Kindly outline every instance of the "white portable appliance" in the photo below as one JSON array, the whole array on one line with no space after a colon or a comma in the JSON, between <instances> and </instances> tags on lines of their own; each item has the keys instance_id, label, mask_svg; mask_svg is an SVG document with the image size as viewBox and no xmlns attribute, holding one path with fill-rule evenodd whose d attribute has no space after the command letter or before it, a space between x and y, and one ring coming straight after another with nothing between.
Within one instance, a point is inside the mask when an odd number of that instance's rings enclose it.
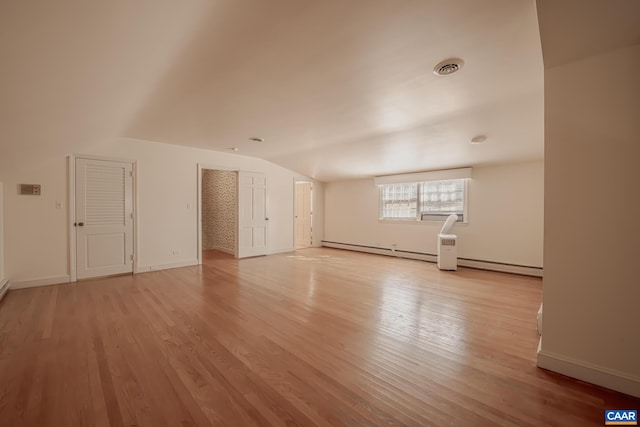
<instances>
[{"instance_id":1,"label":"white portable appliance","mask_svg":"<svg viewBox=\"0 0 640 427\"><path fill-rule=\"evenodd\" d=\"M457 270L457 236L453 234L448 234L455 223L458 219L457 215L453 214L448 216L438 235L437 260L437 267L441 270Z\"/></svg>"}]
</instances>

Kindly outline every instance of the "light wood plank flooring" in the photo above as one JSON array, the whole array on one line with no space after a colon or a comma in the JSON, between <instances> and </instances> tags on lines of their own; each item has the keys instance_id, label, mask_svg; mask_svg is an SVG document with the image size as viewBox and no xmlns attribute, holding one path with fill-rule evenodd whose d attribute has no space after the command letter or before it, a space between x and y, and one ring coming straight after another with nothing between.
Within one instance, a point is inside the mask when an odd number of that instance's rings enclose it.
<instances>
[{"instance_id":1,"label":"light wood plank flooring","mask_svg":"<svg viewBox=\"0 0 640 427\"><path fill-rule=\"evenodd\" d=\"M307 249L294 253L240 260L215 252L207 253L205 265L39 288L11 291L0 305L0 426L260 426L275 425L544 426L602 426L605 408L640 408L639 400L535 368L535 354L538 341L535 326L536 312L541 300L540 279L468 269L442 273L429 263L330 249Z\"/></svg>"}]
</instances>

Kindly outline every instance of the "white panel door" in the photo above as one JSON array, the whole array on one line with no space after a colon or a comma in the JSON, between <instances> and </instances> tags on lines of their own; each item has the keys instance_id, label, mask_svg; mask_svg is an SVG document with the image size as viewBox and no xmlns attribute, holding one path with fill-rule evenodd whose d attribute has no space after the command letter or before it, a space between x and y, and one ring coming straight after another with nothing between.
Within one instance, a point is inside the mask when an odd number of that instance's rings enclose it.
<instances>
[{"instance_id":1,"label":"white panel door","mask_svg":"<svg viewBox=\"0 0 640 427\"><path fill-rule=\"evenodd\" d=\"M296 183L296 216L295 220L296 230L296 247L308 247L312 245L312 203L311 198L312 188L312 184L308 182L303 182L301 183Z\"/></svg>"},{"instance_id":2,"label":"white panel door","mask_svg":"<svg viewBox=\"0 0 640 427\"><path fill-rule=\"evenodd\" d=\"M268 220L266 207L267 195L266 178L264 174L260 173L238 171L238 258L266 255L267 251Z\"/></svg>"},{"instance_id":3,"label":"white panel door","mask_svg":"<svg viewBox=\"0 0 640 427\"><path fill-rule=\"evenodd\" d=\"M75 215L77 275L78 279L133 272L133 190L132 163L100 160L76 159L76 210Z\"/></svg>"}]
</instances>

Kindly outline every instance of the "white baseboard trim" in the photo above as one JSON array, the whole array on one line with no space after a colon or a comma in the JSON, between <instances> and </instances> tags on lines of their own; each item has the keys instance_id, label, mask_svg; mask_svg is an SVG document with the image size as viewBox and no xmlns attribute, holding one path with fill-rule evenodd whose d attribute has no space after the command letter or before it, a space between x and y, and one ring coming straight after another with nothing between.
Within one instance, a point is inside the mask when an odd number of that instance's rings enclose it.
<instances>
[{"instance_id":1,"label":"white baseboard trim","mask_svg":"<svg viewBox=\"0 0 640 427\"><path fill-rule=\"evenodd\" d=\"M398 250L394 251L390 249L366 246L356 245L334 242L323 241L321 246L326 247L349 250L374 254L389 256L426 261L435 263L437 259L436 255L415 252L403 251Z\"/></svg>"},{"instance_id":2,"label":"white baseboard trim","mask_svg":"<svg viewBox=\"0 0 640 427\"><path fill-rule=\"evenodd\" d=\"M4 279L0 280L0 302L4 297L5 295L8 291L10 287L10 284L8 280L7 279Z\"/></svg>"},{"instance_id":3,"label":"white baseboard trim","mask_svg":"<svg viewBox=\"0 0 640 427\"><path fill-rule=\"evenodd\" d=\"M11 283L11 288L12 290L43 286L56 285L60 284L69 283L71 280L69 275L63 275L61 276L56 276L36 279L17 281Z\"/></svg>"},{"instance_id":4,"label":"white baseboard trim","mask_svg":"<svg viewBox=\"0 0 640 427\"><path fill-rule=\"evenodd\" d=\"M419 260L435 263L437 262L437 255L433 254L399 250L392 251L391 249L335 242L323 241L321 246L382 255ZM542 268L516 265L487 261L477 260L462 258L458 258L458 266L479 269L517 274L538 277L542 277L543 273Z\"/></svg>"},{"instance_id":5,"label":"white baseboard trim","mask_svg":"<svg viewBox=\"0 0 640 427\"><path fill-rule=\"evenodd\" d=\"M138 266L137 273L141 273L145 272L163 270L177 268L198 265L198 260L182 260L176 262L170 263L142 266Z\"/></svg>"},{"instance_id":6,"label":"white baseboard trim","mask_svg":"<svg viewBox=\"0 0 640 427\"><path fill-rule=\"evenodd\" d=\"M507 264L496 262L476 260L462 258L458 258L458 266L501 272L511 273L530 276L539 277L543 276L542 268Z\"/></svg>"},{"instance_id":7,"label":"white baseboard trim","mask_svg":"<svg viewBox=\"0 0 640 427\"><path fill-rule=\"evenodd\" d=\"M640 397L640 378L629 374L591 364L587 362L580 361L539 349L537 356L537 366L542 368L594 384L610 389L637 397Z\"/></svg>"}]
</instances>

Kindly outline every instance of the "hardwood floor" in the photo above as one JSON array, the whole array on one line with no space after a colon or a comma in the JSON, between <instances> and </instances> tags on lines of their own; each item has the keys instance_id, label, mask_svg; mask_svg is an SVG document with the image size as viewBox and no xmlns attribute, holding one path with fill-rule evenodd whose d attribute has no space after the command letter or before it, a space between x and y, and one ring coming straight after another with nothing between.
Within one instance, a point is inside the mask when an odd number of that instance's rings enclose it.
<instances>
[{"instance_id":1,"label":"hardwood floor","mask_svg":"<svg viewBox=\"0 0 640 427\"><path fill-rule=\"evenodd\" d=\"M207 253L205 265L54 286L11 291L0 304L0 426L198 426L221 425L246 426L286 425L535 426L603 426L605 408L640 409L640 400L535 368L536 312L541 300L540 279L463 268L455 272L441 272L429 263L330 249L307 249L294 253L240 260L218 253Z\"/></svg>"}]
</instances>

